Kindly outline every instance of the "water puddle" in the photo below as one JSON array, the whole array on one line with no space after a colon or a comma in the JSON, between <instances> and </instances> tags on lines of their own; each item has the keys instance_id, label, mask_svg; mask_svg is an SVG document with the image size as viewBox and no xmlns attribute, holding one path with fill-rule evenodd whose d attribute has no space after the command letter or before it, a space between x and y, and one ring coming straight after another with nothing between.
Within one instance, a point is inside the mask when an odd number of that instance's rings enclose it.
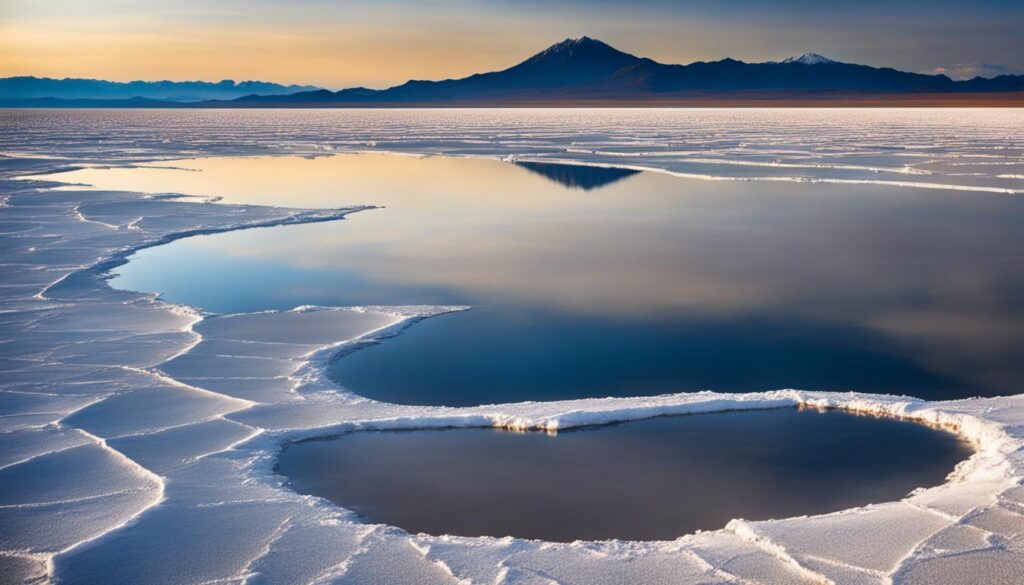
<instances>
[{"instance_id":1,"label":"water puddle","mask_svg":"<svg viewBox=\"0 0 1024 585\"><path fill-rule=\"evenodd\" d=\"M419 322L400 336L347 355L333 364L332 378L359 394L394 403L458 405L703 390L745 392L789 387L908 394L933 399L1018 393L1024 376L1024 271L1019 270L1019 250L1024 249L1024 207L1019 199L995 194L868 186L688 180L650 172L554 164L360 154L317 158L269 157L195 159L131 169L86 169L49 177L105 188L223 196L225 201L306 207L375 204L385 208L359 212L340 222L271 228L189 238L140 252L115 272L114 287L161 292L167 299L219 312L243 312L302 305L465 304L474 310Z\"/></svg>"},{"instance_id":2,"label":"water puddle","mask_svg":"<svg viewBox=\"0 0 1024 585\"><path fill-rule=\"evenodd\" d=\"M899 499L915 488L940 484L956 464L971 454L968 445L952 435L912 423L832 412L823 413L785 409L660 418L560 432L555 436L484 429L458 429L352 433L329 439L304 441L285 447L277 467L297 492L323 497L361 514L368 522L393 524L414 533L507 536L558 541L616 539L669 540L697 530L721 529L733 517L754 520L830 512L869 503Z\"/></svg>"}]
</instances>

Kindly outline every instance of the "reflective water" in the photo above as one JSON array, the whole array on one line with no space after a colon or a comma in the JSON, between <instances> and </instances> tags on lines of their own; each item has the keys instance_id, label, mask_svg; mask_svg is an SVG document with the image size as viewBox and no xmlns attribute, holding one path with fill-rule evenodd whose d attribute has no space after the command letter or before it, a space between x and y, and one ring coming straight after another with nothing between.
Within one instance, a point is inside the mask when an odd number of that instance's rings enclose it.
<instances>
[{"instance_id":1,"label":"reflective water","mask_svg":"<svg viewBox=\"0 0 1024 585\"><path fill-rule=\"evenodd\" d=\"M191 169L91 169L68 174L66 178L103 187L225 196L226 201L302 206L384 205L337 223L271 228L191 238L138 253L115 274L114 286L163 292L168 299L227 313L314 304L469 304L473 310L420 322L396 338L337 360L332 376L359 394L387 401L420 404L465 404L698 390L749 391L789 387L910 394L930 398L1009 394L1024 391L1024 271L1020 270L1024 236L1021 199L997 194L872 186L688 180L646 172L480 160L343 154L321 158L217 158L175 162Z\"/></svg>"},{"instance_id":2,"label":"reflective water","mask_svg":"<svg viewBox=\"0 0 1024 585\"><path fill-rule=\"evenodd\" d=\"M513 536L559 541L582 539L671 539L701 529L721 529L731 518L762 519L828 512L874 502L898 499L917 487L937 485L970 450L952 435L914 424L831 412L819 413L788 409L663 418L562 432L556 436L477 429L353 433L326 440L305 441L285 448L277 468L297 491L330 499L363 515L369 521L396 525L414 533Z\"/></svg>"}]
</instances>

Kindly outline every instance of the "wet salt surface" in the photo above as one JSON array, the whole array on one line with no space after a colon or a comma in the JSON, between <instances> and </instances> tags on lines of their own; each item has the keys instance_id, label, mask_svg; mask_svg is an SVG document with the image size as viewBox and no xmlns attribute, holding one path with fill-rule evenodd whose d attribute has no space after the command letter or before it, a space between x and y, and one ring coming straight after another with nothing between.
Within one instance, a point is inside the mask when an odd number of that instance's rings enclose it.
<instances>
[{"instance_id":1,"label":"wet salt surface","mask_svg":"<svg viewBox=\"0 0 1024 585\"><path fill-rule=\"evenodd\" d=\"M104 165L216 155L313 154L333 150L377 148L423 154L559 157L594 163L625 160L671 170L683 156L881 165L940 169L926 180L946 181L954 168L965 185L984 187L995 175L987 170L1020 164L1024 110L983 110L347 111L0 111L0 248L3 252L0 325L5 343L0 344L0 450L5 486L39 485L39 469L60 469L44 493L18 488L19 500L0 506L0 575L13 582L196 584L219 582L402 584L477 582L586 584L659 583L1014 583L1024 569L1024 473L1020 456L1024 424L1021 396L933 402L898 396L805 391L728 394L705 393L454 408L398 406L340 391L321 375L330 355L368 337L384 335L445 308L309 309L231 317L207 316L141 294L110 289L101 275L132 251L188 234L341 218L350 209L304 210L201 203L118 191L48 188L56 184L11 179L89 164ZM849 409L938 424L970 439L978 450L945 483L900 499L831 514L769 521L730 521L725 528L665 542L606 541L562 544L503 539L411 535L391 527L368 524L339 506L295 494L271 472L280 445L298 439L362 430L464 426L551 430L664 415L800 405ZM832 167L799 171L779 167L783 180L822 181ZM97 482L93 468L118 469ZM257 359L270 361L258 370L248 368Z\"/></svg>"},{"instance_id":2,"label":"wet salt surface","mask_svg":"<svg viewBox=\"0 0 1024 585\"><path fill-rule=\"evenodd\" d=\"M162 293L165 299L224 313L314 305L411 304L470 305L473 310L420 323L395 339L347 355L333 364L330 375L347 390L379 400L405 404L465 405L707 390L737 392L804 387L906 394L932 399L1011 394L1023 388L1024 278L1016 268L1024 241L1024 207L1007 195L861 185L699 181L646 172L568 165L360 154L309 158L190 159L155 168L85 170L54 177L114 187L223 196L228 201L325 207L356 203L383 205L336 223L280 227L191 238L140 252L115 272L114 287Z\"/></svg>"},{"instance_id":3,"label":"wet salt surface","mask_svg":"<svg viewBox=\"0 0 1024 585\"><path fill-rule=\"evenodd\" d=\"M506 536L557 541L621 539L636 540L670 540L687 533L722 528L733 518L756 520L827 512L902 497L914 489L939 484L971 451L968 445L950 434L914 424L834 412L820 413L784 409L659 418L616 425L579 428L551 435L482 429L356 432L333 438L294 443L283 450L276 469L297 492L324 497L361 514L367 521L391 524L415 533Z\"/></svg>"}]
</instances>

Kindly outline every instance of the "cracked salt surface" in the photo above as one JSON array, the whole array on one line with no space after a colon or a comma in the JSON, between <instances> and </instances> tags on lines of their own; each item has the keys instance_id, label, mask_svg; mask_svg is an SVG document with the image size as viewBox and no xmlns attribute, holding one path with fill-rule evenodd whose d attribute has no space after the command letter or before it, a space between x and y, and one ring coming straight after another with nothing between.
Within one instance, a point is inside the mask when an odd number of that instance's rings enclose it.
<instances>
[{"instance_id":1,"label":"cracked salt surface","mask_svg":"<svg viewBox=\"0 0 1024 585\"><path fill-rule=\"evenodd\" d=\"M702 583L706 582L969 583L1014 582L1024 564L1024 396L932 402L904 397L788 390L734 395L703 393L457 408L396 406L337 391L322 373L327 358L347 341L380 334L446 308L311 308L214 319L142 294L111 290L101 274L134 250L184 235L264 225L340 219L350 210L309 211L182 201L117 191L52 190L53 183L16 181L14 176L63 170L74 164L122 164L202 155L300 153L366 148L486 156L556 156L603 164L626 152L646 165L668 167L681 148L706 157L821 158L898 168L911 159L934 167L983 161L1021 165L1024 121L1020 110L771 112L699 111L360 112L0 112L0 150L19 154L0 158L0 302L0 377L3 393L34 395L0 417L4 505L0 505L0 580L82 583L313 583ZM349 511L289 491L270 470L282 442L350 430L474 426L551 429L669 414L800 405L888 415L942 426L974 441L977 451L941 486L913 493L902 500L821 516L755 522L736 520L723 529L663 542L582 542L559 544L509 539L417 536L389 527L360 523ZM174 376L162 369L194 352L196 356L280 360L260 377L234 369L228 377ZM1004 180L985 173L973 185L989 188ZM199 332L210 326L210 353ZM56 478L34 478L31 470L45 470ZM569 153L571 148L620 154Z\"/></svg>"}]
</instances>

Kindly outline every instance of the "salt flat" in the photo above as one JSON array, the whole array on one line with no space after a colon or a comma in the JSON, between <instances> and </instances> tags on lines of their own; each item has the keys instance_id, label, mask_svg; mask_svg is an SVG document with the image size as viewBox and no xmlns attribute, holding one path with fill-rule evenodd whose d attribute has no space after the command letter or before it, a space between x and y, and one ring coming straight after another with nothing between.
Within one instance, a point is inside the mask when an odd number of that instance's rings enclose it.
<instances>
[{"instance_id":1,"label":"salt flat","mask_svg":"<svg viewBox=\"0 0 1024 585\"><path fill-rule=\"evenodd\" d=\"M1019 193L1020 179L1005 178L1024 165L1024 111L846 111L844 112L668 111L385 112L0 112L0 198L0 275L0 379L5 400L0 418L0 577L5 582L52 581L71 583L387 583L795 583L1011 583L1024 567L1024 395L932 402L907 397L791 390L744 394L699 393L465 407L398 406L339 391L323 373L330 356L346 344L391 333L422 318L463 307L307 307L234 316L211 316L143 294L112 290L103 274L134 250L192 234L291 223L340 220L358 208L309 210L221 204L142 193L80 189L18 178L93 164L117 165L218 154L307 154L370 149L480 156L561 159L678 171L693 157L764 162L772 181L885 181L894 187L919 188L922 181L959 189ZM582 542L559 544L523 540L412 535L391 527L365 524L349 511L290 491L272 471L276 453L285 441L355 430L476 426L550 430L660 415L797 405L888 415L941 426L972 440L978 450L942 485L904 498L828 515L755 522L735 520L724 529L662 542ZM868 167L874 178L831 176L838 164Z\"/></svg>"}]
</instances>

